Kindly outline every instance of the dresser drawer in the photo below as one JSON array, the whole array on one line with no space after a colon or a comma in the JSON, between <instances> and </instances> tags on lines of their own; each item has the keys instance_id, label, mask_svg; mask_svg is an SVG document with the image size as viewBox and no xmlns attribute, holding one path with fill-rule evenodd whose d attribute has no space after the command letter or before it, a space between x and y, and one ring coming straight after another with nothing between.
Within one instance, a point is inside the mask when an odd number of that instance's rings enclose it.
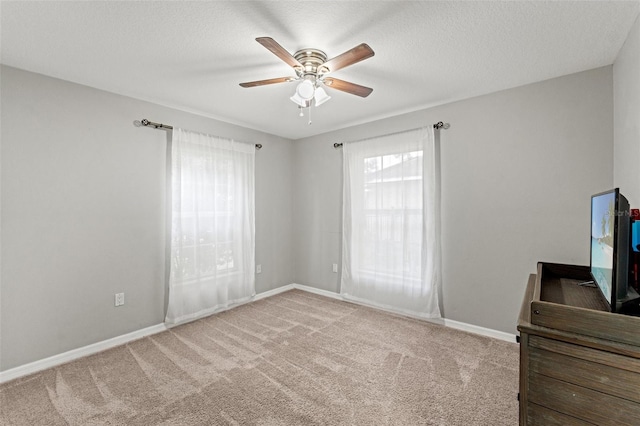
<instances>
[{"instance_id":1,"label":"dresser drawer","mask_svg":"<svg viewBox=\"0 0 640 426\"><path fill-rule=\"evenodd\" d=\"M625 371L608 366L542 350L531 349L529 355L529 376L542 375L621 398L640 404L640 374ZM530 382L530 390L532 385Z\"/></svg>"},{"instance_id":2,"label":"dresser drawer","mask_svg":"<svg viewBox=\"0 0 640 426\"><path fill-rule=\"evenodd\" d=\"M576 418L554 411L533 403L527 405L527 425L532 426L593 426L593 423L588 423Z\"/></svg>"},{"instance_id":3,"label":"dresser drawer","mask_svg":"<svg viewBox=\"0 0 640 426\"><path fill-rule=\"evenodd\" d=\"M590 423L605 426L620 426L624 425L637 426L640 418L640 404L629 400L605 394L601 392L538 374L529 374L528 403L533 403L564 414L568 416L584 420Z\"/></svg>"},{"instance_id":4,"label":"dresser drawer","mask_svg":"<svg viewBox=\"0 0 640 426\"><path fill-rule=\"evenodd\" d=\"M636 351L628 355L595 349L579 344L574 344L558 340L533 335L529 337L528 346L562 354L613 367L619 369L640 374L640 354Z\"/></svg>"}]
</instances>

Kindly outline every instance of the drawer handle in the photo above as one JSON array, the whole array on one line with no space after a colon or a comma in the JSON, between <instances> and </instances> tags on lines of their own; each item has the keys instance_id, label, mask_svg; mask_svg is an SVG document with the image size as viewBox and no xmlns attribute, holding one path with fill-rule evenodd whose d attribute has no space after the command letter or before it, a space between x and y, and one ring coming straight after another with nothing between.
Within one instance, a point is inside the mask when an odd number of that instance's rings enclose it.
<instances>
[{"instance_id":1,"label":"drawer handle","mask_svg":"<svg viewBox=\"0 0 640 426\"><path fill-rule=\"evenodd\" d=\"M538 315L539 313L540 315L540 311L538 310L534 310L534 314Z\"/></svg>"}]
</instances>

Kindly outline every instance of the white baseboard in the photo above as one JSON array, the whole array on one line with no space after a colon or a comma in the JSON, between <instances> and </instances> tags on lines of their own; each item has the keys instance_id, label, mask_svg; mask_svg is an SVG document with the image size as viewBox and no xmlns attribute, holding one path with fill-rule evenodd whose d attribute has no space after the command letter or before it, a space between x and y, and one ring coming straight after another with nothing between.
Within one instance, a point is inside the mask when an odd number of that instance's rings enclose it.
<instances>
[{"instance_id":1,"label":"white baseboard","mask_svg":"<svg viewBox=\"0 0 640 426\"><path fill-rule=\"evenodd\" d=\"M4 371L0 371L0 384L11 380L31 374L72 361L79 358L97 353L144 337L155 334L184 323L192 321L190 320L179 324L165 324L163 323L89 345L26 364ZM276 295L294 288L294 284L290 284L258 294L246 302L241 304L248 303ZM215 313L225 311L223 309ZM200 318L195 318L191 320L197 320Z\"/></svg>"},{"instance_id":2,"label":"white baseboard","mask_svg":"<svg viewBox=\"0 0 640 426\"><path fill-rule=\"evenodd\" d=\"M168 326L163 323L152 326L99 342L16 367L5 371L0 371L0 384L5 382L72 361L76 359L97 353L129 342L167 330ZM431 320L388 309L384 309L361 302L343 298L340 294L334 292L299 284L294 283L257 294L246 303L263 299L294 289L300 290L338 300L354 303L397 314L411 317L420 320L438 323L453 328L506 341L511 342L516 342L516 336L508 333L447 319L439 319Z\"/></svg>"},{"instance_id":3,"label":"white baseboard","mask_svg":"<svg viewBox=\"0 0 640 426\"><path fill-rule=\"evenodd\" d=\"M324 296L339 300L345 301L385 311L396 314L410 317L416 319L444 325L444 326L505 341L515 343L516 341L516 335L496 330L457 321L448 319L430 319L408 314L390 309L381 308L377 306L360 301L345 298L341 295L337 293L308 286L294 283L292 286L293 288Z\"/></svg>"},{"instance_id":4,"label":"white baseboard","mask_svg":"<svg viewBox=\"0 0 640 426\"><path fill-rule=\"evenodd\" d=\"M294 283L292 286L293 288L301 290L330 298L338 300L344 301L344 299L340 294L330 291L304 285Z\"/></svg>"},{"instance_id":5,"label":"white baseboard","mask_svg":"<svg viewBox=\"0 0 640 426\"><path fill-rule=\"evenodd\" d=\"M290 284L280 287L260 293L256 294L252 299L252 301L256 301L259 300L279 294L290 290L294 289L294 284Z\"/></svg>"},{"instance_id":6,"label":"white baseboard","mask_svg":"<svg viewBox=\"0 0 640 426\"><path fill-rule=\"evenodd\" d=\"M75 349L59 354L0 372L0 383L2 383L24 376L49 368L57 366L74 360L83 357L97 353L126 343L167 330L165 323L152 326L106 340Z\"/></svg>"},{"instance_id":7,"label":"white baseboard","mask_svg":"<svg viewBox=\"0 0 640 426\"><path fill-rule=\"evenodd\" d=\"M512 343L516 343L516 335L500 331L479 326L470 324L448 319L444 319L444 325L448 327L465 331L485 336L494 338Z\"/></svg>"}]
</instances>

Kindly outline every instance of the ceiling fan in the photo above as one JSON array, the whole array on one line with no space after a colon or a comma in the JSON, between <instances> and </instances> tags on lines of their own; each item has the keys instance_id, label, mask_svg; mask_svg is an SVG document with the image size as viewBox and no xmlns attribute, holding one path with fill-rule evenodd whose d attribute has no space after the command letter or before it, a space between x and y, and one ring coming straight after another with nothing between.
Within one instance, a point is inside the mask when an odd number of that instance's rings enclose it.
<instances>
[{"instance_id":1,"label":"ceiling fan","mask_svg":"<svg viewBox=\"0 0 640 426\"><path fill-rule=\"evenodd\" d=\"M239 85L245 88L295 81L301 81L296 88L296 93L290 99L301 108L309 107L314 98L316 107L330 99L321 85L362 97L367 97L374 89L327 76L330 73L374 56L374 52L367 44L363 43L349 50L334 58L327 60L327 55L322 51L314 48L300 49L292 55L273 39L269 37L260 37L255 40L262 45L294 69L296 76L275 78L242 83Z\"/></svg>"}]
</instances>

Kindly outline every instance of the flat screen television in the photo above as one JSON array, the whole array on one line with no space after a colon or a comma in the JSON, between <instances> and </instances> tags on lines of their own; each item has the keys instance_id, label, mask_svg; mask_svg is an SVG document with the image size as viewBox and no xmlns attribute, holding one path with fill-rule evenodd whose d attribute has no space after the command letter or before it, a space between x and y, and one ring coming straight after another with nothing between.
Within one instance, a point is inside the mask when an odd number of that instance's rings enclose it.
<instances>
[{"instance_id":1,"label":"flat screen television","mask_svg":"<svg viewBox=\"0 0 640 426\"><path fill-rule=\"evenodd\" d=\"M611 312L621 312L625 304L634 300L639 297L636 291L628 285L630 275L631 227L630 208L628 200L616 189L611 190L591 196L591 233L590 272L593 280L599 289Z\"/></svg>"}]
</instances>

